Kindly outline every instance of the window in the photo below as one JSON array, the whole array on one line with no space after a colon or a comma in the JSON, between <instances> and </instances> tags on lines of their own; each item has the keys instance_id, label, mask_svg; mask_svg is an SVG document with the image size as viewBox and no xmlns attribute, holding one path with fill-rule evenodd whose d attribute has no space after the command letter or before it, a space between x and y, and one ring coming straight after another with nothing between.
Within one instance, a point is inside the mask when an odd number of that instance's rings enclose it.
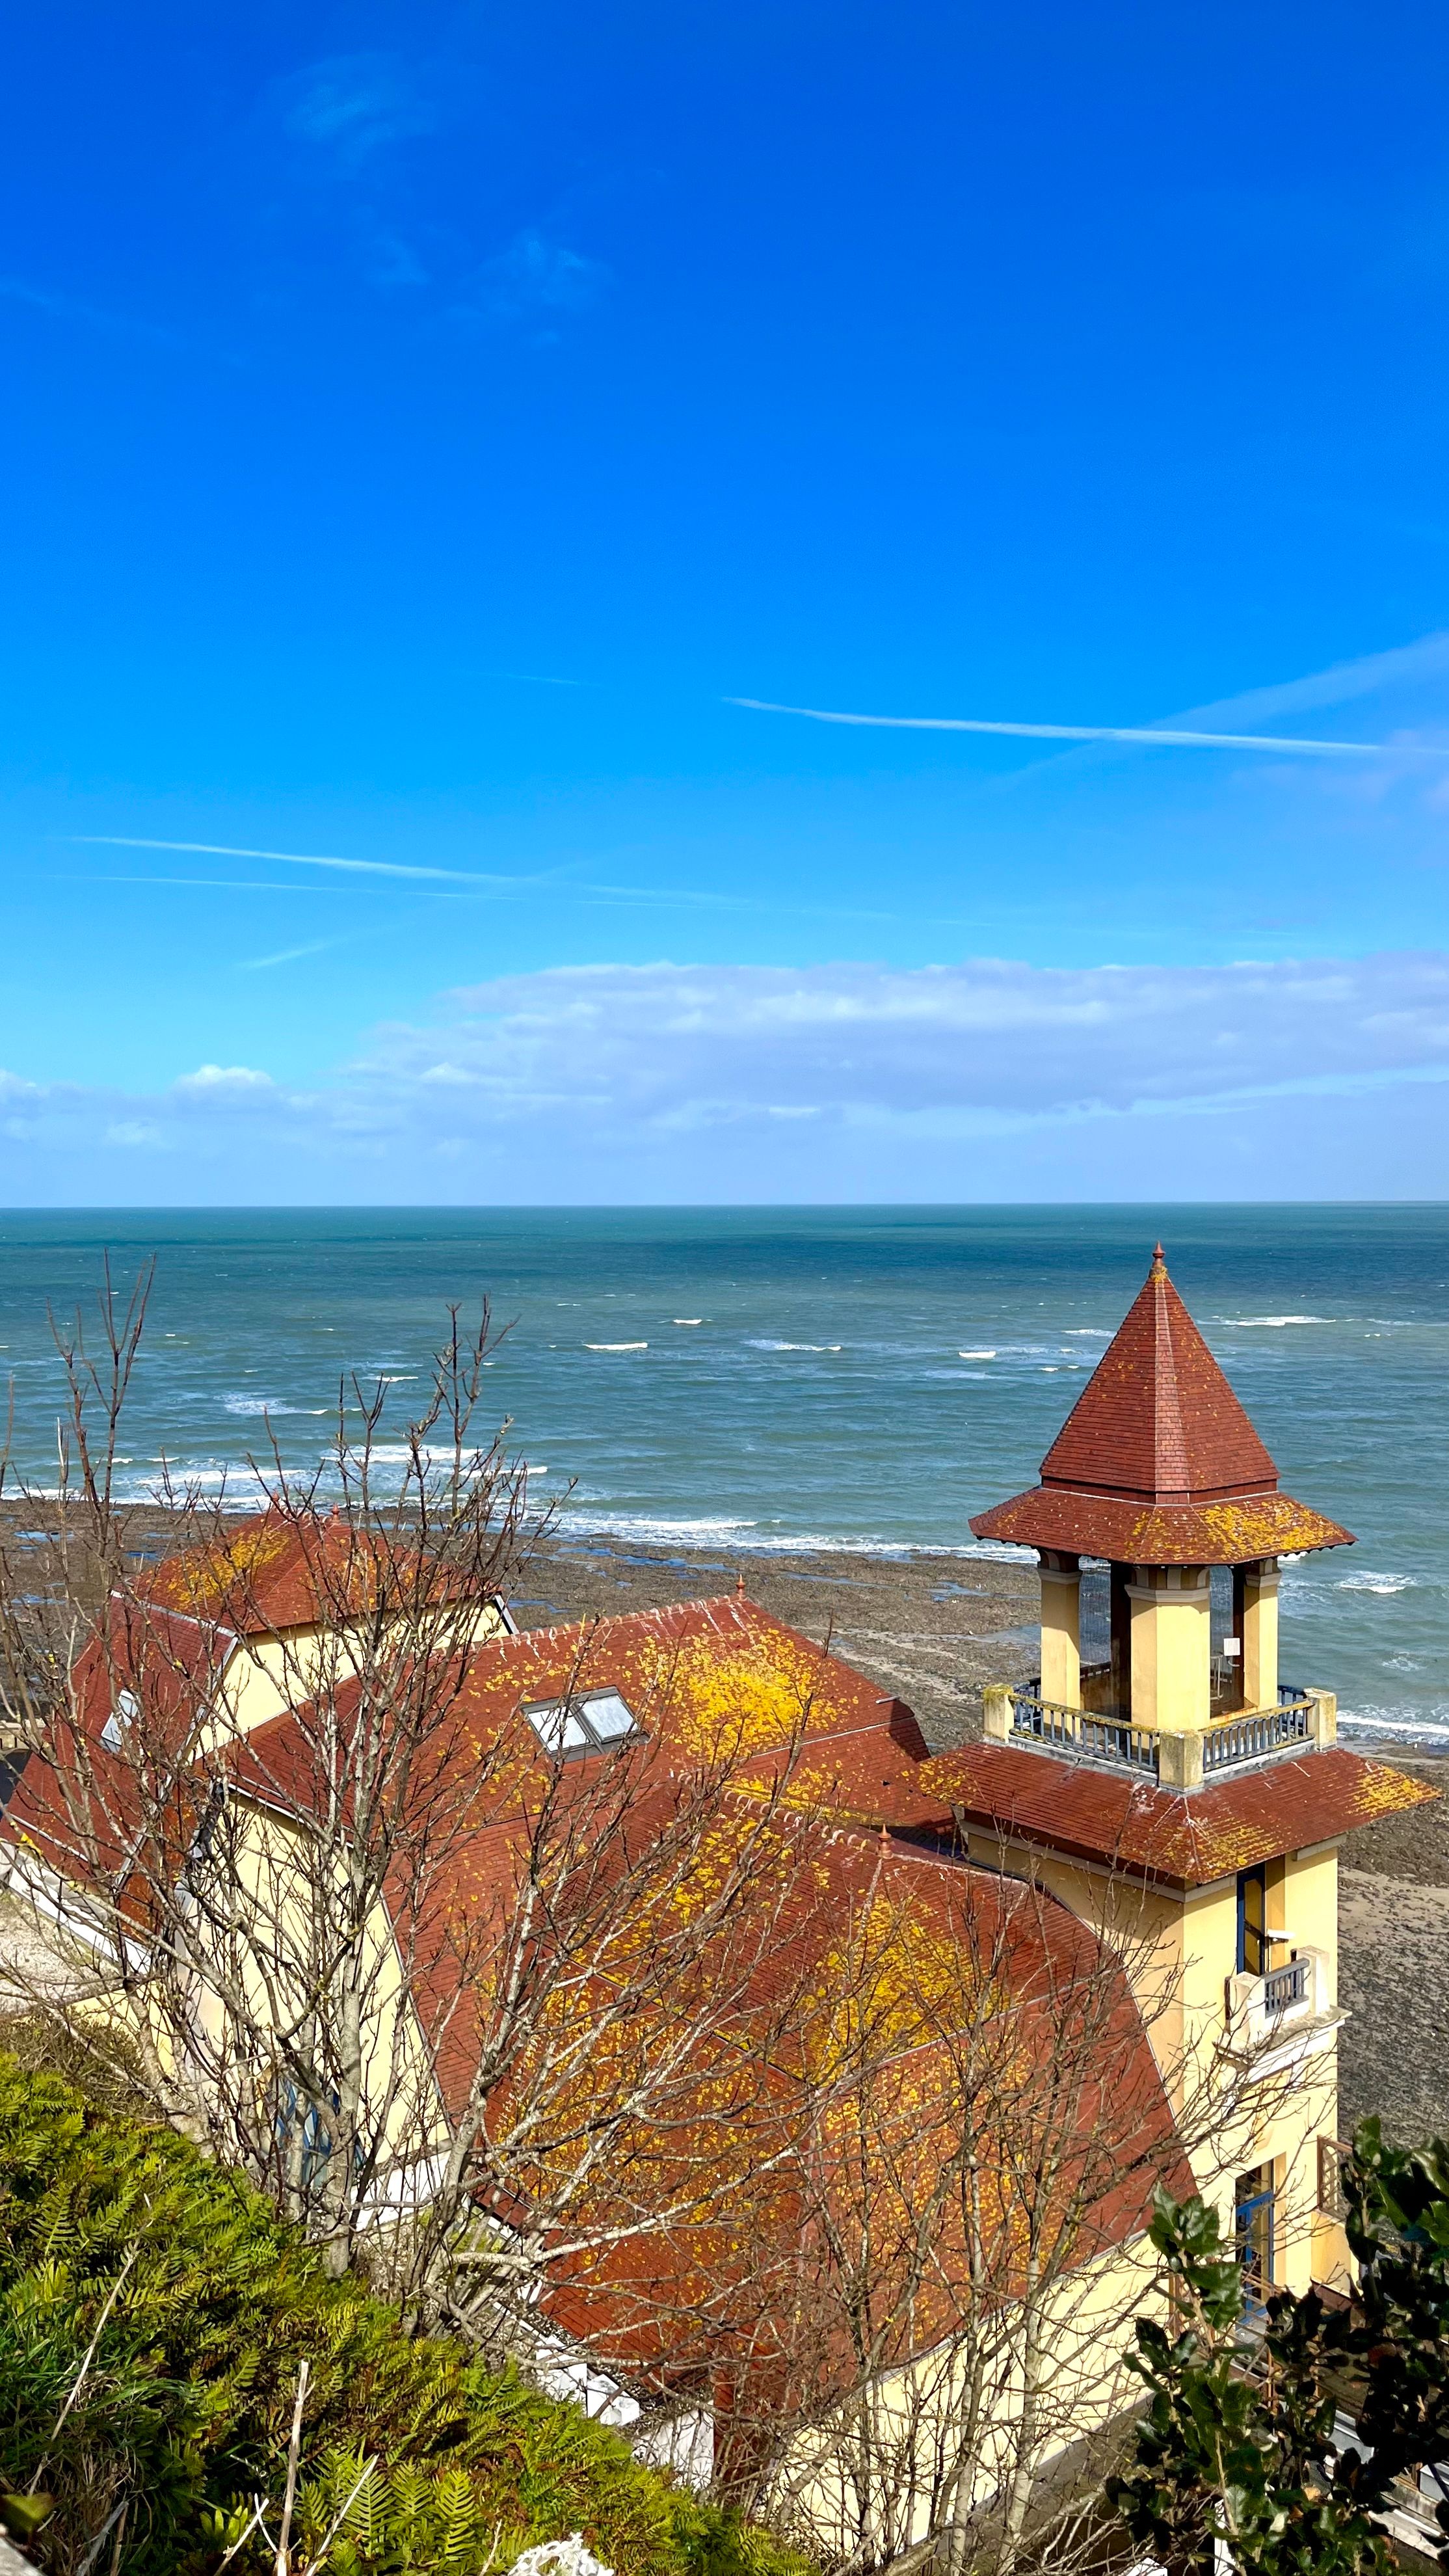
<instances>
[{"instance_id":1,"label":"window","mask_svg":"<svg viewBox=\"0 0 1449 2576\"><path fill-rule=\"evenodd\" d=\"M1249 2313L1263 2306L1274 2281L1276 2191L1273 2165L1266 2164L1238 2176L1234 2196L1235 2238L1238 2258L1242 2266L1245 2307Z\"/></svg>"},{"instance_id":2,"label":"window","mask_svg":"<svg viewBox=\"0 0 1449 2576\"><path fill-rule=\"evenodd\" d=\"M1324 2215L1341 2222L1347 2213L1341 2170L1343 2161L1351 2152L1350 2144L1342 2140L1320 2135L1317 2140L1317 2208Z\"/></svg>"},{"instance_id":3,"label":"window","mask_svg":"<svg viewBox=\"0 0 1449 2576\"><path fill-rule=\"evenodd\" d=\"M523 1711L538 1738L552 1753L568 1754L605 1750L640 1732L632 1712L617 1691L609 1690L528 1707Z\"/></svg>"},{"instance_id":4,"label":"window","mask_svg":"<svg viewBox=\"0 0 1449 2576\"><path fill-rule=\"evenodd\" d=\"M113 1709L106 1719L101 1735L101 1742L109 1751L119 1751L126 1732L139 1714L140 1704L135 1694L127 1689L118 1693Z\"/></svg>"},{"instance_id":5,"label":"window","mask_svg":"<svg viewBox=\"0 0 1449 2576\"><path fill-rule=\"evenodd\" d=\"M1237 1967L1239 1972L1259 1976L1264 1974L1269 1963L1270 1944L1266 1935L1266 1867L1260 1866L1239 1873L1237 1884Z\"/></svg>"}]
</instances>

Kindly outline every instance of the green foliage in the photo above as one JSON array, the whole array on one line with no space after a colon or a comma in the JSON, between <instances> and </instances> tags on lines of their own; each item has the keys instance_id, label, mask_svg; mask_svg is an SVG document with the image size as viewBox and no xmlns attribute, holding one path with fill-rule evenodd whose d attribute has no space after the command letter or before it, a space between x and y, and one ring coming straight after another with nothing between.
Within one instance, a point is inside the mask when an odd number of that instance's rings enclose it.
<instances>
[{"instance_id":1,"label":"green foliage","mask_svg":"<svg viewBox=\"0 0 1449 2576\"><path fill-rule=\"evenodd\" d=\"M136 2576L205 2576L246 2529L256 2497L279 2498L300 2364L310 2366L296 2526L300 2569L324 2543L326 2576L468 2576L508 2565L522 2547L574 2531L622 2576L802 2576L802 2562L640 2465L620 2437L508 2374L489 2373L453 2341L408 2337L395 2313L354 2279L328 2280L315 2251L255 2192L177 2138L0 2055L0 2512L24 2512L32 2485L55 2500L36 2545L54 2576L73 2576L106 2516L124 2502L121 2565ZM264 2563L255 2536L230 2562L240 2576Z\"/></svg>"},{"instance_id":2,"label":"green foliage","mask_svg":"<svg viewBox=\"0 0 1449 2576\"><path fill-rule=\"evenodd\" d=\"M1384 2512L1395 2479L1449 2456L1449 2149L1440 2141L1420 2152L1385 2147L1377 2120L1360 2127L1344 2171L1348 2238L1360 2270L1351 2306L1330 2310L1315 2292L1269 2298L1260 2345L1242 2335L1242 2277L1234 2251L1221 2245L1218 2215L1199 2199L1178 2205L1159 2192L1152 2232L1167 2277L1172 2326L1140 2318L1131 2362L1151 2392L1130 2472L1110 2484L1110 2498L1135 2542L1173 2569L1211 2571L1216 2540L1227 2544L1239 2576L1377 2576L1393 2564L1373 2516ZM1347 2410L1361 2446L1335 2447L1335 2415ZM1448 2502L1437 2509L1446 2540L1439 2559L1449 2569Z\"/></svg>"},{"instance_id":3,"label":"green foliage","mask_svg":"<svg viewBox=\"0 0 1449 2576\"><path fill-rule=\"evenodd\" d=\"M1357 2431L1392 2472L1449 2457L1449 2144L1436 2139L1420 2152L1386 2147L1377 2118L1361 2123L1343 2173L1348 2239L1359 2268L1352 2352L1367 2375L1367 2396L1357 2420ZM1449 2536L1449 2505L1440 2504L1438 2519ZM1439 2557L1449 2567L1448 2537Z\"/></svg>"}]
</instances>

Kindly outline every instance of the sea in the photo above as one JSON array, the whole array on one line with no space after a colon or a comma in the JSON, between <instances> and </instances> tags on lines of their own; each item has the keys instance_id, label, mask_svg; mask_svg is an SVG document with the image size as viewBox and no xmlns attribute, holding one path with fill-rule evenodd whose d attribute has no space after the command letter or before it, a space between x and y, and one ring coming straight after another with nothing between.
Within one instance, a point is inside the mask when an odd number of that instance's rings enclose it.
<instances>
[{"instance_id":1,"label":"sea","mask_svg":"<svg viewBox=\"0 0 1449 2576\"><path fill-rule=\"evenodd\" d=\"M510 1447L570 1538L702 1547L718 1557L780 1551L1011 1553L972 1540L970 1516L1034 1481L1040 1459L1144 1277L1160 1232L1172 1276L1278 1463L1284 1487L1356 1531L1357 1546L1291 1562L1283 1578L1283 1672L1338 1691L1346 1731L1449 1744L1449 1205L1254 1206L122 1211L0 1213L0 1371L11 1383L11 1473L53 1488L63 1380L54 1336L81 1316L90 1340L106 1269L121 1296L155 1262L145 1329L122 1427L120 1490L148 1497L162 1471L251 1503L273 1439L289 1468L314 1467L342 1399L383 1388L385 1447L421 1410L450 1304L474 1320L486 1298L499 1336L484 1379L483 1428L507 1422Z\"/></svg>"}]
</instances>

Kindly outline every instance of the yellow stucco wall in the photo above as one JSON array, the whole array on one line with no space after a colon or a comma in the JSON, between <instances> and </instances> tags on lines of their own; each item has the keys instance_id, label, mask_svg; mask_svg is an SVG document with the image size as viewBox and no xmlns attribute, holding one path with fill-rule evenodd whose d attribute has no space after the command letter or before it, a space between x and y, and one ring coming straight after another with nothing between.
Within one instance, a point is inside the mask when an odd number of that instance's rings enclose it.
<instances>
[{"instance_id":1,"label":"yellow stucco wall","mask_svg":"<svg viewBox=\"0 0 1449 2576\"><path fill-rule=\"evenodd\" d=\"M305 2019L308 1971L350 1920L343 1849L318 1846L282 1813L233 1796L229 1878L234 1879L234 1929L218 1943L218 1970L239 1984L258 2033ZM386 1907L373 1901L358 1963L365 2122L394 2155L411 2160L440 2143L440 2105L430 2059L409 1995ZM203 2053L222 2051L234 2038L215 1988L201 1978L196 2015L203 2036ZM250 2071L261 2091L272 2081L273 2068L258 2063ZM328 1899L328 1858L336 1877L335 1907Z\"/></svg>"},{"instance_id":2,"label":"yellow stucco wall","mask_svg":"<svg viewBox=\"0 0 1449 2576\"><path fill-rule=\"evenodd\" d=\"M1246 1568L1243 1587L1242 1684L1244 1705L1249 1708L1271 1707L1276 1703L1279 1675L1279 1575L1276 1560L1269 1560L1264 1566Z\"/></svg>"},{"instance_id":3,"label":"yellow stucco wall","mask_svg":"<svg viewBox=\"0 0 1449 2576\"><path fill-rule=\"evenodd\" d=\"M241 1640L229 1653L221 1667L215 1691L221 1710L199 1739L197 1751L204 1754L314 1696L321 1687L334 1687L370 1661L374 1664L388 1652L389 1635L378 1640L360 1628L334 1630L313 1624ZM505 1622L498 1603L488 1602L473 1612L470 1623L440 1620L439 1648L451 1654L501 1633ZM417 1622L400 1619L395 1625L396 1642L405 1643Z\"/></svg>"},{"instance_id":4,"label":"yellow stucco wall","mask_svg":"<svg viewBox=\"0 0 1449 2576\"><path fill-rule=\"evenodd\" d=\"M830 2558L848 2558L858 2531L860 2469L868 2457L881 2464L893 2504L892 2542L897 2550L920 2543L951 2514L950 2489L957 2514L968 2515L998 2499L1021 2459L1035 2479L1063 2454L1107 2429L1140 2394L1140 2384L1125 2368L1133 2317L1157 2307L1155 2254L1145 2233L1110 2255L1080 2266L1047 2284L1029 2320L1038 2358L1032 2439L1022 2444L1029 2314L1023 2302L963 2317L959 2335L881 2382L843 2421L823 2424L797 2443L777 2475L773 2500L796 2529L803 2522L818 2551ZM974 2377L984 2404L974 2443L963 2456L960 2431Z\"/></svg>"},{"instance_id":5,"label":"yellow stucco wall","mask_svg":"<svg viewBox=\"0 0 1449 2576\"><path fill-rule=\"evenodd\" d=\"M1200 1581L1190 1580L1199 1570L1169 1568L1127 1586L1131 1612L1130 1678L1132 1723L1141 1727L1196 1730L1208 1725L1211 1699L1210 1586L1204 1569Z\"/></svg>"},{"instance_id":6,"label":"yellow stucco wall","mask_svg":"<svg viewBox=\"0 0 1449 2576\"><path fill-rule=\"evenodd\" d=\"M1072 1708L1081 1705L1080 1654L1080 1572L1075 1566L1066 1568L1044 1563L1041 1568L1040 1685L1042 1697Z\"/></svg>"},{"instance_id":7,"label":"yellow stucco wall","mask_svg":"<svg viewBox=\"0 0 1449 2576\"><path fill-rule=\"evenodd\" d=\"M1274 2273L1283 2286L1304 2290L1312 2279L1342 2279L1342 2232L1317 2215L1318 2139L1336 2135L1337 2108L1337 1846L1289 1857L1269 1873L1268 1922L1291 1936L1279 1956L1311 1949L1322 1955L1316 1983L1327 2014L1291 2016L1252 2057L1230 2044L1229 2004L1237 1957L1237 1884L1227 1878L1180 1899L1111 1873L978 1831L968 1838L972 1858L1032 1878L1095 1930L1122 1957L1159 2064L1199 2189L1218 2206L1225 2232L1231 2234L1236 2177L1273 2163L1279 2200Z\"/></svg>"}]
</instances>

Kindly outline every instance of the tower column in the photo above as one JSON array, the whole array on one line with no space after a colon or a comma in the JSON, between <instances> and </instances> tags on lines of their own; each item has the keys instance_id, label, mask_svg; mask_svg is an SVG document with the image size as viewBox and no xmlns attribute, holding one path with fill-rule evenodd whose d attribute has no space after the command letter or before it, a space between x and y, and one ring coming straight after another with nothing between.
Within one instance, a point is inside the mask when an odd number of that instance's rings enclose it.
<instances>
[{"instance_id":1,"label":"tower column","mask_svg":"<svg viewBox=\"0 0 1449 2576\"><path fill-rule=\"evenodd\" d=\"M1131 1609L1130 1666L1130 1719L1135 1726L1179 1732L1204 1729L1211 1714L1211 1592L1209 1568L1202 1566L1133 1568L1133 1579L1125 1587Z\"/></svg>"},{"instance_id":2,"label":"tower column","mask_svg":"<svg viewBox=\"0 0 1449 2576\"><path fill-rule=\"evenodd\" d=\"M1111 1686L1110 1698L1112 1707L1125 1716L1129 1711L1131 1695L1131 1627L1132 1605L1128 1595L1129 1567L1113 1560L1109 1573L1109 1623Z\"/></svg>"},{"instance_id":3,"label":"tower column","mask_svg":"<svg viewBox=\"0 0 1449 2576\"><path fill-rule=\"evenodd\" d=\"M1075 1709L1081 1706L1080 1647L1080 1562L1077 1555L1043 1548L1039 1551L1041 1598L1041 1693L1043 1698Z\"/></svg>"},{"instance_id":4,"label":"tower column","mask_svg":"<svg viewBox=\"0 0 1449 2576\"><path fill-rule=\"evenodd\" d=\"M1278 1616L1280 1575L1277 1559L1270 1558L1236 1569L1235 1591L1241 1584L1240 1622L1243 1703L1247 1709L1270 1708L1277 1704L1278 1680Z\"/></svg>"}]
</instances>

